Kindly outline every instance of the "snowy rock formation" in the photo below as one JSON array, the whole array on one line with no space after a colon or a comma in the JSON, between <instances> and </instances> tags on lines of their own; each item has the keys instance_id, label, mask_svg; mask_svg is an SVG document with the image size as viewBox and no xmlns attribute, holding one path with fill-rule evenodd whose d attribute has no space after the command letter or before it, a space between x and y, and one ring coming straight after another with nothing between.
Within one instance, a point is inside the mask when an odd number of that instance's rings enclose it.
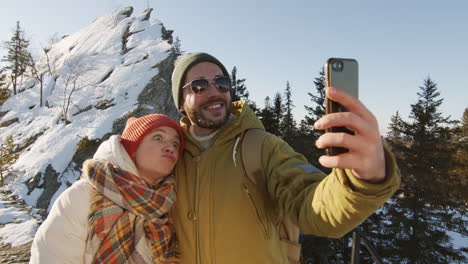
<instances>
[{"instance_id":1,"label":"snowy rock formation","mask_svg":"<svg viewBox=\"0 0 468 264\"><path fill-rule=\"evenodd\" d=\"M151 9L138 16L132 16L133 8L128 7L96 19L92 24L73 34L62 38L51 45L47 54L42 56L38 62L38 70L45 73L43 84L43 106L40 107L40 86L38 81L32 78L24 78L18 94L8 99L0 109L0 138L2 142L11 134L21 156L12 167L13 171L6 181L5 191L24 201L26 205L41 209L43 217L47 213L57 196L79 178L82 162L92 156L99 143L108 138L112 134L121 133L128 117L160 112L178 119L179 114L173 103L170 85L170 79L176 54L172 45L172 31L167 31L161 22L150 17Z\"/></svg>"}]
</instances>

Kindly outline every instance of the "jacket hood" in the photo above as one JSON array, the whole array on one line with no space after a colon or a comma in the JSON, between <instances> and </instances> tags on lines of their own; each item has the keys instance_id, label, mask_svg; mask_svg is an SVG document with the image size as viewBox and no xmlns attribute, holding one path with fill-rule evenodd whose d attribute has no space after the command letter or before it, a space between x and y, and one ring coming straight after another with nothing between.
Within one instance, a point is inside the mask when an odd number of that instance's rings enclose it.
<instances>
[{"instance_id":1,"label":"jacket hood","mask_svg":"<svg viewBox=\"0 0 468 264\"><path fill-rule=\"evenodd\" d=\"M135 175L138 175L137 170L134 163L121 143L120 136L114 135L107 140L102 143L97 150L92 159L101 160L105 160L116 166L120 167L122 169Z\"/></svg>"},{"instance_id":2,"label":"jacket hood","mask_svg":"<svg viewBox=\"0 0 468 264\"><path fill-rule=\"evenodd\" d=\"M264 130L264 126L249 106L247 102L243 100L232 103L231 115L232 113L235 117L235 121L226 127L223 128L214 138L214 145L222 144L227 141L240 136L245 130L250 129L260 129ZM188 130L190 126L190 121L187 117L183 117L180 122L183 129L186 141L186 151L193 153L200 148L196 140L193 139Z\"/></svg>"}]
</instances>

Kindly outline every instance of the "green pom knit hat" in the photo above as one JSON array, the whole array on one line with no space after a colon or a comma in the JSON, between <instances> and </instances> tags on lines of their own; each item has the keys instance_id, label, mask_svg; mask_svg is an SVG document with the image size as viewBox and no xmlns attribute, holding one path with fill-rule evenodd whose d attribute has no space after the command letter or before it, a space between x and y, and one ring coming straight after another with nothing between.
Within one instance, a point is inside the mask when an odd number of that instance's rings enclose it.
<instances>
[{"instance_id":1,"label":"green pom knit hat","mask_svg":"<svg viewBox=\"0 0 468 264\"><path fill-rule=\"evenodd\" d=\"M183 82L185 78L187 71L193 66L198 63L203 62L210 62L215 64L219 66L223 72L225 76L229 77L229 73L221 62L217 59L211 55L203 52L198 52L196 53L188 53L183 55L177 59L175 63L175 67L172 76L172 93L175 104L178 110L179 109L181 101L182 88L184 84Z\"/></svg>"}]
</instances>

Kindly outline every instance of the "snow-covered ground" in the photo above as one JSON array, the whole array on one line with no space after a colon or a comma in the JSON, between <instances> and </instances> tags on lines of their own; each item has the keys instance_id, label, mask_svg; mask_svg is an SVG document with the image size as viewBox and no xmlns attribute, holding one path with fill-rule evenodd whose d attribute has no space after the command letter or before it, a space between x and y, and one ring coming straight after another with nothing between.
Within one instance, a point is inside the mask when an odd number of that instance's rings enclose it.
<instances>
[{"instance_id":1,"label":"snow-covered ground","mask_svg":"<svg viewBox=\"0 0 468 264\"><path fill-rule=\"evenodd\" d=\"M49 209L56 197L78 178L79 174L71 165L71 160L77 149L77 145L82 138L99 139L111 131L115 121L126 114L138 108L155 106L138 105L138 97L148 83L160 71L156 65L168 57L172 46L162 35L162 22L152 18L146 21L147 13L136 16L129 16L131 8L123 8L95 20L92 24L73 34L62 38L51 45L48 56L42 56L38 61L39 72L45 72L43 98L43 107L39 107L39 83L31 78L24 78L20 90L25 90L10 98L0 107L0 112L7 112L0 122L17 119L19 121L6 127L0 127L0 143L12 134L15 144L20 144L32 138L37 137L34 143L27 148L12 167L17 177L8 181L7 189L31 206L36 206L38 200L44 191L44 186L30 190L26 183L36 182L36 186L43 186L46 168L50 166L58 174L57 180L60 186L51 200ZM107 99L112 106L105 109L99 109L95 105ZM69 100L68 117L69 123L60 121ZM173 102L154 102L162 105Z\"/></svg>"},{"instance_id":2,"label":"snow-covered ground","mask_svg":"<svg viewBox=\"0 0 468 264\"><path fill-rule=\"evenodd\" d=\"M0 242L7 244L11 244L11 246L18 246L23 245L32 241L37 229L39 225L39 221L28 213L24 207L20 205L16 202L8 200L3 194L2 189L0 189Z\"/></svg>"}]
</instances>

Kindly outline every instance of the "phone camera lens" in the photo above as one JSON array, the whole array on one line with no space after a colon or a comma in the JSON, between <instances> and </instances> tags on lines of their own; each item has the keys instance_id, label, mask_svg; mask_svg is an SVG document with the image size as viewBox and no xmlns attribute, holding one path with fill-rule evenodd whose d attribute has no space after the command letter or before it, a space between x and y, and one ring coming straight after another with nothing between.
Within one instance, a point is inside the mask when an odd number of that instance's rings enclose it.
<instances>
[{"instance_id":1,"label":"phone camera lens","mask_svg":"<svg viewBox=\"0 0 468 264\"><path fill-rule=\"evenodd\" d=\"M337 72L341 72L343 69L343 62L341 61L333 61L332 64L332 69Z\"/></svg>"}]
</instances>

